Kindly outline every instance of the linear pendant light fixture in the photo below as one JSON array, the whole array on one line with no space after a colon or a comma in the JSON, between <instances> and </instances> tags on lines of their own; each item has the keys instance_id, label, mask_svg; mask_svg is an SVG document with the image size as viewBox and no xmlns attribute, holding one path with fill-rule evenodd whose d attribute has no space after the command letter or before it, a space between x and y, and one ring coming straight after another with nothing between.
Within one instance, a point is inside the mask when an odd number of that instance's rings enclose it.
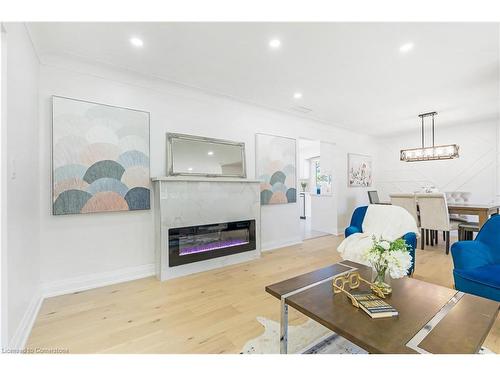
<instances>
[{"instance_id":1,"label":"linear pendant light fixture","mask_svg":"<svg viewBox=\"0 0 500 375\"><path fill-rule=\"evenodd\" d=\"M400 152L400 160L407 162L438 160L459 158L459 147L457 144L443 145L436 146L434 140L435 138L434 133L434 118L437 112L430 112L417 115L421 118L421 128L422 146L421 148L407 149L402 149ZM425 147L424 138L424 117L432 117L432 147Z\"/></svg>"}]
</instances>

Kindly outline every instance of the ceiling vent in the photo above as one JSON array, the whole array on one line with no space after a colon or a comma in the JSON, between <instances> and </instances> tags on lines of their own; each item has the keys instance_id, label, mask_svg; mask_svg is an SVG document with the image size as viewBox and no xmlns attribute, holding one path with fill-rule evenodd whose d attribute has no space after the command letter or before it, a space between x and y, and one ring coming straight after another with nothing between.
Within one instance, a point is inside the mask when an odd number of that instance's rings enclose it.
<instances>
[{"instance_id":1,"label":"ceiling vent","mask_svg":"<svg viewBox=\"0 0 500 375\"><path fill-rule=\"evenodd\" d=\"M307 107L301 106L292 106L291 109L298 112L306 114L312 112L312 109Z\"/></svg>"}]
</instances>

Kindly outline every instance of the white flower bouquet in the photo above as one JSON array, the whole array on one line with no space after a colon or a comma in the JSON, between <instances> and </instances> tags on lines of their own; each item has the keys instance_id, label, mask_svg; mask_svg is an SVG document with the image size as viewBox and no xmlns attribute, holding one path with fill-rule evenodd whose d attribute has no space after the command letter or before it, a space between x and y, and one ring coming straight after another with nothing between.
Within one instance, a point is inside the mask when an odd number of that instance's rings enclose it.
<instances>
[{"instance_id":1,"label":"white flower bouquet","mask_svg":"<svg viewBox=\"0 0 500 375\"><path fill-rule=\"evenodd\" d=\"M384 240L381 236L378 240L375 236L372 236L373 246L365 252L364 257L372 266L375 270L376 274L374 280L374 284L381 289L385 293L391 293L391 287L385 281L386 272L389 271L390 276L393 278L401 278L407 275L412 263L412 259L409 252L409 248L404 239L399 239L392 241Z\"/></svg>"}]
</instances>

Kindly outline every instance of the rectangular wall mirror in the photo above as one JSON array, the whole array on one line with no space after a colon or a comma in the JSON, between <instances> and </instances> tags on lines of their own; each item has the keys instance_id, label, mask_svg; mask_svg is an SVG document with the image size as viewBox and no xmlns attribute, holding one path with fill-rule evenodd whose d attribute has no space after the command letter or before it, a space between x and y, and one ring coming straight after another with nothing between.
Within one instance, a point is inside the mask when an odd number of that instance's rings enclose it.
<instances>
[{"instance_id":1,"label":"rectangular wall mirror","mask_svg":"<svg viewBox=\"0 0 500 375\"><path fill-rule=\"evenodd\" d=\"M171 176L188 175L195 176L218 177L235 177L246 178L245 151L245 144L241 143L224 140L202 137L173 133L167 133L167 174Z\"/></svg>"}]
</instances>

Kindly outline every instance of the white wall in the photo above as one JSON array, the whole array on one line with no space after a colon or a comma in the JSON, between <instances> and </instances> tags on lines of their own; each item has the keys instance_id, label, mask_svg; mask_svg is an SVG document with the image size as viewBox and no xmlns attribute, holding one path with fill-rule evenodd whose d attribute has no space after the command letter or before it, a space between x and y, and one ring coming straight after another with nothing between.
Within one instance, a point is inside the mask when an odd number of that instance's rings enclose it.
<instances>
[{"instance_id":1,"label":"white wall","mask_svg":"<svg viewBox=\"0 0 500 375\"><path fill-rule=\"evenodd\" d=\"M58 95L144 110L151 112L151 176L166 174L165 132L170 131L246 142L248 178L253 178L255 170L255 133L259 132L297 138L302 137L325 140L338 144L339 159L336 163L337 170L339 228L344 228L354 207L360 203L366 203L366 189L347 189L346 170L348 152L370 153L370 147L374 147L370 137L358 135L345 130L244 103L220 96L209 95L199 91L139 76L132 73L60 58L47 58L41 68L40 95L42 206L41 212L42 280L49 285L56 286L76 277L84 278L153 263L153 211L65 216L51 216L50 153L51 95ZM262 248L268 249L300 241L298 204L262 206Z\"/></svg>"},{"instance_id":2,"label":"white wall","mask_svg":"<svg viewBox=\"0 0 500 375\"><path fill-rule=\"evenodd\" d=\"M499 118L497 125L497 172L496 193L496 200L500 202L500 120ZM498 69L498 73L497 75L498 79L497 84L498 96L498 100L499 114L500 112L500 64L499 62ZM499 47L499 53L500 51L500 27L499 25L498 31L499 35L498 39Z\"/></svg>"},{"instance_id":3,"label":"white wall","mask_svg":"<svg viewBox=\"0 0 500 375\"><path fill-rule=\"evenodd\" d=\"M0 111L1 117L0 140L0 159L1 163L0 170L0 226L1 230L0 237L1 242L0 247L0 346L5 347L8 342L8 337L7 328L8 324L7 315L7 260L7 212L6 208L7 200L7 143L6 139L7 127L7 86L5 77L7 76L7 42L6 31L2 23L0 25L0 58L1 76L0 83L1 87L0 96L1 100Z\"/></svg>"},{"instance_id":4,"label":"white wall","mask_svg":"<svg viewBox=\"0 0 500 375\"><path fill-rule=\"evenodd\" d=\"M6 60L7 64L6 79L6 92L7 96L5 105L7 126L2 128L2 140L7 152L2 154L2 194L2 213L7 220L6 226L2 228L2 235L6 237L5 247L1 250L5 252L6 268L2 268L2 287L2 313L7 315L2 320L2 347L7 348L23 348L40 302L39 284L40 278L39 229L39 172L38 91L39 63L24 25L5 23L7 51Z\"/></svg>"},{"instance_id":5,"label":"white wall","mask_svg":"<svg viewBox=\"0 0 500 375\"><path fill-rule=\"evenodd\" d=\"M488 203L495 200L496 192L498 143L497 138L497 122L493 121L449 127L439 127L439 117L436 117L436 144L448 144L455 143L460 146L460 158L450 160L417 162L408 163L399 161L399 152L401 148L420 147L420 134L417 126L413 132L378 140L377 162L378 166L377 186L381 200L388 200L388 194L392 192L412 192L426 185L434 185L441 191L466 191L472 193L471 202Z\"/></svg>"}]
</instances>

